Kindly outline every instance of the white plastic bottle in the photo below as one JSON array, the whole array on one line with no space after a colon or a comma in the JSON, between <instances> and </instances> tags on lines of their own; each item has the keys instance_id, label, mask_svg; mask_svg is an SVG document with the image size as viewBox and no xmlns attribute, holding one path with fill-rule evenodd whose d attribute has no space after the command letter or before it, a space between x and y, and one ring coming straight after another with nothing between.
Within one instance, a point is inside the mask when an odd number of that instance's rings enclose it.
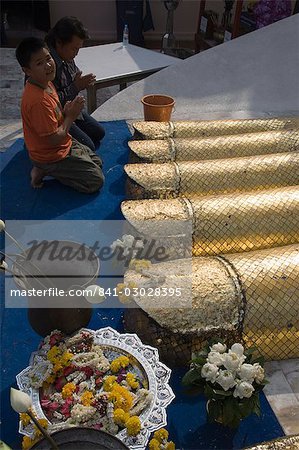
<instances>
[{"instance_id":1,"label":"white plastic bottle","mask_svg":"<svg viewBox=\"0 0 299 450\"><path fill-rule=\"evenodd\" d=\"M125 24L123 32L123 39L122 44L123 42L123 47L126 47L129 43L129 31L128 26L129 25Z\"/></svg>"}]
</instances>

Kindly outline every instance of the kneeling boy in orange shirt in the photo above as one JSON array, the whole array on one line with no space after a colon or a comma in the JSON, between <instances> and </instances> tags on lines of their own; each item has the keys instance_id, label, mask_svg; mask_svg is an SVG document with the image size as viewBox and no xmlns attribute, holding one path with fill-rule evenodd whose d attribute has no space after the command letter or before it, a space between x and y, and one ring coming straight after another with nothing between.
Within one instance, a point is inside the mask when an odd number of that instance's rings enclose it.
<instances>
[{"instance_id":1,"label":"kneeling boy in orange shirt","mask_svg":"<svg viewBox=\"0 0 299 450\"><path fill-rule=\"evenodd\" d=\"M37 38L31 37L23 40L16 49L16 57L23 70L28 77L22 97L21 110L25 143L34 167L31 172L31 183L34 188L42 187L44 176L49 175L55 178L64 184L84 193L92 193L98 191L104 183L104 177L102 171L102 160L90 148L72 138L69 133L69 129L80 113L85 104L83 96L78 96L72 101L66 103L62 110L56 90L52 82L55 76L55 64L44 42Z\"/></svg>"}]
</instances>

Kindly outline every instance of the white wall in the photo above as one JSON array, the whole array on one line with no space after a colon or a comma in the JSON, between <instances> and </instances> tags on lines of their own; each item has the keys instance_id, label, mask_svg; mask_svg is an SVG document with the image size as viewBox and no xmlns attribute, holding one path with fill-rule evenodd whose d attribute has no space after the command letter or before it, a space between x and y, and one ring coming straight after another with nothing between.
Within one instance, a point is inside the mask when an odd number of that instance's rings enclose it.
<instances>
[{"instance_id":1,"label":"white wall","mask_svg":"<svg viewBox=\"0 0 299 450\"><path fill-rule=\"evenodd\" d=\"M49 0L50 10L51 27L62 17L68 15L75 16L80 19L89 32L91 38L106 41L116 41L116 9L114 0L63 0L59 1L55 0Z\"/></svg>"},{"instance_id":2,"label":"white wall","mask_svg":"<svg viewBox=\"0 0 299 450\"><path fill-rule=\"evenodd\" d=\"M78 17L88 29L91 38L106 41L116 41L116 9L114 0L49 0L51 25L52 26L62 17L66 15L72 15ZM199 0L180 0L180 3L174 15L174 33L177 39L182 40L192 40L196 29L199 9ZM160 39L165 32L167 12L162 0L150 0L151 8L155 29L145 33L145 37L150 40L153 39ZM212 0L217 2L222 0Z\"/></svg>"},{"instance_id":3,"label":"white wall","mask_svg":"<svg viewBox=\"0 0 299 450\"><path fill-rule=\"evenodd\" d=\"M66 15L70 15L77 16L89 30L90 38L108 42L116 41L116 8L114 0L49 0L51 25L52 27L58 19ZM200 2L200 0L180 0L179 5L174 14L174 33L177 40L193 40L197 25ZM150 0L151 8L155 29L144 33L147 40L160 40L165 32L167 12L162 0ZM224 8L224 0L206 0L206 9L211 9L218 13L220 22ZM244 0L242 8L246 9L249 0ZM292 0L293 7L296 0Z\"/></svg>"},{"instance_id":4,"label":"white wall","mask_svg":"<svg viewBox=\"0 0 299 450\"><path fill-rule=\"evenodd\" d=\"M174 13L174 35L179 40L192 40L196 31L200 2L197 0L180 0L180 3ZM157 39L161 38L165 32L166 26L167 11L162 1L160 0L150 0L151 8L155 30L144 33L145 36L149 39Z\"/></svg>"}]
</instances>

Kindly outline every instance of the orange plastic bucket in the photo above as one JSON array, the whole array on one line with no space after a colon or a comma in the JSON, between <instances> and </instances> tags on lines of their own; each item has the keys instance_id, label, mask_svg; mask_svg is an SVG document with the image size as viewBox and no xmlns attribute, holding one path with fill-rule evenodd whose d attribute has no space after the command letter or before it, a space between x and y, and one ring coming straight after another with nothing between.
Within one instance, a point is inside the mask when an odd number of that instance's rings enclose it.
<instances>
[{"instance_id":1,"label":"orange plastic bucket","mask_svg":"<svg viewBox=\"0 0 299 450\"><path fill-rule=\"evenodd\" d=\"M165 95L152 94L144 96L141 100L144 110L144 121L156 121L161 122L170 120L171 115L175 102L173 98Z\"/></svg>"}]
</instances>

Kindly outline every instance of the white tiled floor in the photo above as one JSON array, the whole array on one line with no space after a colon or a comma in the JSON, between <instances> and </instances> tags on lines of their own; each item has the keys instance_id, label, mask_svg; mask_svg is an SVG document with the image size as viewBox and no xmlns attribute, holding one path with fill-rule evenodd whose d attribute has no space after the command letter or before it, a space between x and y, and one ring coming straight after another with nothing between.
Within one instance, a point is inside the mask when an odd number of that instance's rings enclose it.
<instances>
[{"instance_id":1,"label":"white tiled floor","mask_svg":"<svg viewBox=\"0 0 299 450\"><path fill-rule=\"evenodd\" d=\"M289 435L299 433L299 359L268 362L265 366L267 377L270 382L266 387L264 391L271 406L286 434ZM23 74L16 61L14 55L14 49L0 48L0 87L1 105L0 128L1 133L0 146L0 151L5 151L18 137L22 137L22 131L20 115L20 101L23 85ZM97 91L97 97L98 106L103 103L118 91L117 87L101 89Z\"/></svg>"},{"instance_id":2,"label":"white tiled floor","mask_svg":"<svg viewBox=\"0 0 299 450\"><path fill-rule=\"evenodd\" d=\"M270 382L265 388L264 391L270 404L286 434L299 434L299 359L292 359L294 360L276 361L266 363L265 367L268 378Z\"/></svg>"}]
</instances>

